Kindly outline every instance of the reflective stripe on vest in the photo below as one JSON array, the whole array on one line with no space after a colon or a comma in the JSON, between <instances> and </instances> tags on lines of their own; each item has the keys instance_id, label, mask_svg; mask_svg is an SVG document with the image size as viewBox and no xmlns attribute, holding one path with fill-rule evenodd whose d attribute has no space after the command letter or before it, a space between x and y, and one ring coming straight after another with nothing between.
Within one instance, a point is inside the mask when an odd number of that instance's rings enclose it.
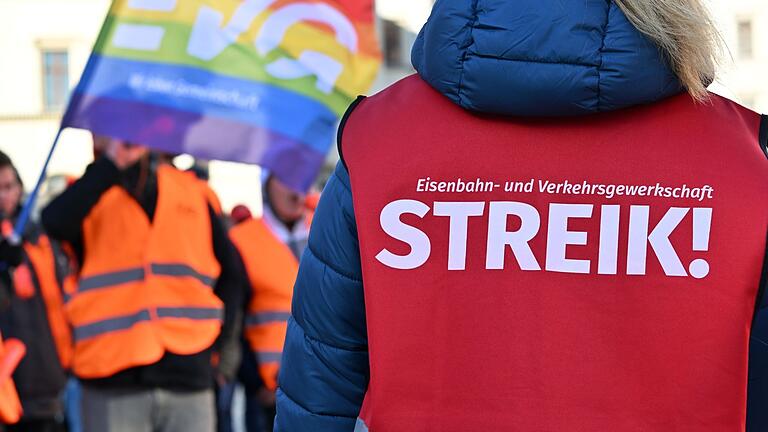
<instances>
[{"instance_id":1,"label":"reflective stripe on vest","mask_svg":"<svg viewBox=\"0 0 768 432\"><path fill-rule=\"evenodd\" d=\"M87 339L113 332L128 329L141 322L150 320L151 316L149 310L143 310L135 314L107 319L89 324L80 326L74 328L74 338L75 342L80 342Z\"/></svg>"},{"instance_id":2,"label":"reflective stripe on vest","mask_svg":"<svg viewBox=\"0 0 768 432\"><path fill-rule=\"evenodd\" d=\"M760 115L714 94L702 105L685 93L654 104L597 115L563 119L506 118L468 113L414 75L359 103L342 129L340 151L349 174L362 273L371 374L362 418L372 431L618 431L743 431L745 426L749 343L768 230L768 164L758 142Z\"/></svg>"},{"instance_id":3,"label":"reflective stripe on vest","mask_svg":"<svg viewBox=\"0 0 768 432\"><path fill-rule=\"evenodd\" d=\"M79 281L78 292L85 292L98 289L109 288L118 285L135 282L144 281L146 274L144 267L101 274L83 278ZM157 264L153 263L150 266L152 274L160 276L183 277L191 277L212 288L215 284L216 278L210 276L202 275L191 267L184 264Z\"/></svg>"},{"instance_id":4,"label":"reflective stripe on vest","mask_svg":"<svg viewBox=\"0 0 768 432\"><path fill-rule=\"evenodd\" d=\"M277 388L276 377L279 367L288 321L290 315L293 286L298 270L298 263L292 251L274 235L263 219L251 219L236 226L231 230L230 235L241 256L246 268L253 295L246 318L244 334L252 350L259 360L259 372L266 386L271 389Z\"/></svg>"},{"instance_id":5,"label":"reflective stripe on vest","mask_svg":"<svg viewBox=\"0 0 768 432\"><path fill-rule=\"evenodd\" d=\"M77 289L78 293L82 293L98 289L107 288L118 285L134 282L142 281L145 277L145 272L144 268L137 268L133 269L124 270L81 278Z\"/></svg>"},{"instance_id":6,"label":"reflective stripe on vest","mask_svg":"<svg viewBox=\"0 0 768 432\"><path fill-rule=\"evenodd\" d=\"M75 342L79 342L94 337L103 335L107 333L124 330L128 329L139 323L151 320L152 313L148 310L144 310L130 315L112 318L80 326L74 328L74 338ZM194 320L215 320L222 321L224 313L222 309L212 308L170 307L168 308L158 308L156 312L158 318L182 318Z\"/></svg>"},{"instance_id":7,"label":"reflective stripe on vest","mask_svg":"<svg viewBox=\"0 0 768 432\"><path fill-rule=\"evenodd\" d=\"M245 326L253 326L272 323L287 323L288 319L290 318L291 314L290 312L278 311L263 311L250 314L246 317Z\"/></svg>"},{"instance_id":8,"label":"reflective stripe on vest","mask_svg":"<svg viewBox=\"0 0 768 432\"><path fill-rule=\"evenodd\" d=\"M161 276L186 277L191 277L198 280L203 284L212 288L216 281L215 277L208 276L201 274L191 267L183 264L151 264L151 270L153 274Z\"/></svg>"},{"instance_id":9,"label":"reflective stripe on vest","mask_svg":"<svg viewBox=\"0 0 768 432\"><path fill-rule=\"evenodd\" d=\"M203 308L181 307L162 307L157 309L158 318L183 318L197 320L223 320L224 314L223 308Z\"/></svg>"},{"instance_id":10,"label":"reflective stripe on vest","mask_svg":"<svg viewBox=\"0 0 768 432\"><path fill-rule=\"evenodd\" d=\"M280 363L282 356L282 352L278 351L255 351L259 364L273 363Z\"/></svg>"}]
</instances>

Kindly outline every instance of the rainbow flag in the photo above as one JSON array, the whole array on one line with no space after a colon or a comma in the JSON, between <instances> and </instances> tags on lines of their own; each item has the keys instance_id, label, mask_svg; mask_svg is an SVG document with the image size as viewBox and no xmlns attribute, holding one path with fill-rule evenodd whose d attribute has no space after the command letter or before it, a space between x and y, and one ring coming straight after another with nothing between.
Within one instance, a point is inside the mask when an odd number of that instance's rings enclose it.
<instances>
[{"instance_id":1,"label":"rainbow flag","mask_svg":"<svg viewBox=\"0 0 768 432\"><path fill-rule=\"evenodd\" d=\"M114 0L80 82L74 92L63 120L63 127L80 128L169 152L190 154L202 158L260 164L296 189L306 190L315 179L332 144L338 118L357 95L368 91L382 61L375 36L373 0Z\"/></svg>"}]
</instances>

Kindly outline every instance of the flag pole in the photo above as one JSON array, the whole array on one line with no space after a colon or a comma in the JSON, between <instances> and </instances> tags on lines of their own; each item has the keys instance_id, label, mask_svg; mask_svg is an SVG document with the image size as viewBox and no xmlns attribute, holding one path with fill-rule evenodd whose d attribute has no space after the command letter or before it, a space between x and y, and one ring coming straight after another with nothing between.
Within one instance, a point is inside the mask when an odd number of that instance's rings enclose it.
<instances>
[{"instance_id":1,"label":"flag pole","mask_svg":"<svg viewBox=\"0 0 768 432\"><path fill-rule=\"evenodd\" d=\"M16 223L12 237L9 240L11 244L17 245L21 244L22 236L27 223L31 215L31 212L37 200L40 189L47 176L47 170L63 130L63 127L60 126L57 132L54 140L41 171L36 184L32 192L27 198Z\"/></svg>"}]
</instances>

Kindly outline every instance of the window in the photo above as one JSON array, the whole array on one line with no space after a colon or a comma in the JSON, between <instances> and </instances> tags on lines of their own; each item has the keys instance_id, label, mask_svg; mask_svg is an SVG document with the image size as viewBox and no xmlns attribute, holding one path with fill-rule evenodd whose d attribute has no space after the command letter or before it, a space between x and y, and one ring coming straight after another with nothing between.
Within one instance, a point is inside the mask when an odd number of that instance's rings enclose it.
<instances>
[{"instance_id":1,"label":"window","mask_svg":"<svg viewBox=\"0 0 768 432\"><path fill-rule=\"evenodd\" d=\"M43 74L43 99L45 111L61 111L65 106L68 98L69 88L69 60L68 51L59 49L57 50L46 50L42 51Z\"/></svg>"},{"instance_id":2,"label":"window","mask_svg":"<svg viewBox=\"0 0 768 432\"><path fill-rule=\"evenodd\" d=\"M753 29L752 22L748 20L740 20L737 25L738 49L738 55L739 59L751 59L753 56Z\"/></svg>"}]
</instances>

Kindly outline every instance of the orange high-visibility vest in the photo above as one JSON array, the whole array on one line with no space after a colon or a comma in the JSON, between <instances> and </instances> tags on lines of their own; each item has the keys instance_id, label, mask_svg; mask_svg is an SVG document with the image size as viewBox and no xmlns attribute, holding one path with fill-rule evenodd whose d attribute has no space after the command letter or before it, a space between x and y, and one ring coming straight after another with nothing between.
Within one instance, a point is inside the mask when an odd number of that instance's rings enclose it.
<instances>
[{"instance_id":1,"label":"orange high-visibility vest","mask_svg":"<svg viewBox=\"0 0 768 432\"><path fill-rule=\"evenodd\" d=\"M245 336L258 360L260 374L267 388L274 390L277 385L277 379L287 327L287 321L290 316L293 287L298 271L298 262L291 250L274 235L263 219L251 219L232 228L230 237L240 253L246 268L252 290L252 295L246 319Z\"/></svg>"},{"instance_id":2,"label":"orange high-visibility vest","mask_svg":"<svg viewBox=\"0 0 768 432\"><path fill-rule=\"evenodd\" d=\"M19 421L23 413L22 406L12 378L12 374L25 352L25 348L23 344L16 340L8 340L9 344L4 344L0 334L0 376L0 424L14 424Z\"/></svg>"},{"instance_id":3,"label":"orange high-visibility vest","mask_svg":"<svg viewBox=\"0 0 768 432\"><path fill-rule=\"evenodd\" d=\"M56 275L55 258L49 239L45 236L41 235L35 243L25 242L24 247L27 256L33 267L37 280L40 292L46 308L47 318L50 329L62 367L66 369L70 365L72 353L72 340L71 331L64 312L64 305L61 287Z\"/></svg>"},{"instance_id":4,"label":"orange high-visibility vest","mask_svg":"<svg viewBox=\"0 0 768 432\"><path fill-rule=\"evenodd\" d=\"M216 215L220 216L223 214L222 205L220 199L218 195L208 183L207 181L202 180L198 180L200 187L207 198L209 204L214 211Z\"/></svg>"},{"instance_id":5,"label":"orange high-visibility vest","mask_svg":"<svg viewBox=\"0 0 768 432\"><path fill-rule=\"evenodd\" d=\"M194 178L169 166L160 166L158 170L158 198L154 218L151 222L138 202L122 188L116 186L106 191L83 222L84 256L78 287L67 303L66 312L73 327L74 343L73 371L81 379L108 377L125 369L156 363L167 352L182 355L196 354L210 347L220 333L224 305L212 289L220 273L220 266L214 255L211 222L207 201Z\"/></svg>"},{"instance_id":6,"label":"orange high-visibility vest","mask_svg":"<svg viewBox=\"0 0 768 432\"><path fill-rule=\"evenodd\" d=\"M220 216L223 214L222 205L219 197L217 193L212 188L207 180L201 179L196 176L194 172L190 171L185 171L185 173L194 179L207 199L209 204L213 210L216 215Z\"/></svg>"}]
</instances>

